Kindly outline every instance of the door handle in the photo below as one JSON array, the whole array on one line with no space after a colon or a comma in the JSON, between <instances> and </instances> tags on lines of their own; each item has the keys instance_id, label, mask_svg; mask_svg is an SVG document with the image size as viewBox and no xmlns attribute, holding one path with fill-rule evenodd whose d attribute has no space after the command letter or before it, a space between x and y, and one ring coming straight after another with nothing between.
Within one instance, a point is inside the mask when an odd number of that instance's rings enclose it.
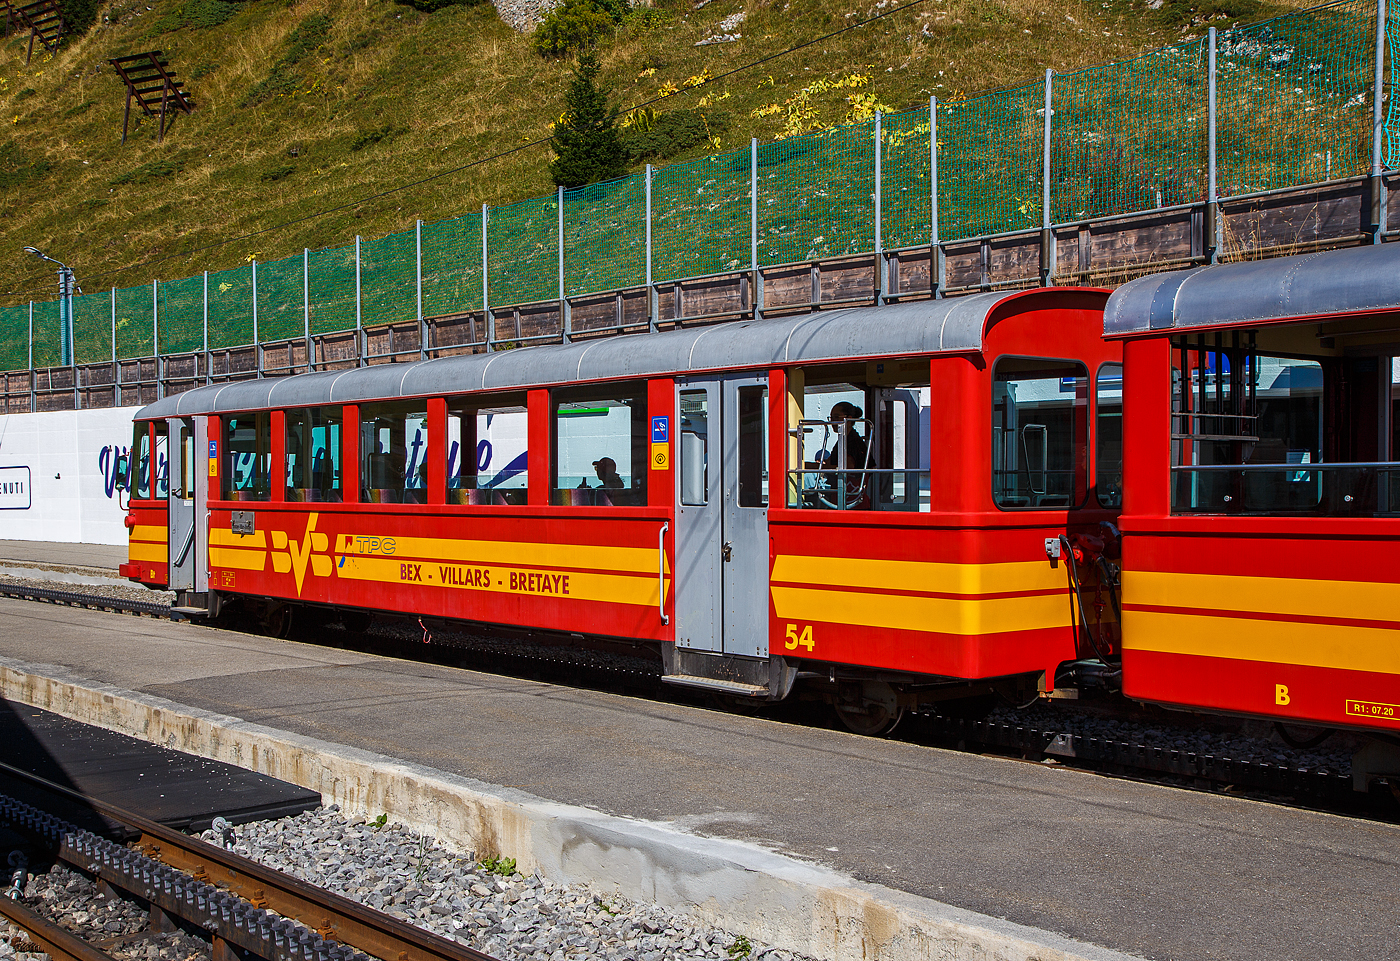
<instances>
[{"instance_id":1,"label":"door handle","mask_svg":"<svg viewBox=\"0 0 1400 961\"><path fill-rule=\"evenodd\" d=\"M729 563L732 559L732 543L727 541L722 544L722 560Z\"/></svg>"},{"instance_id":2,"label":"door handle","mask_svg":"<svg viewBox=\"0 0 1400 961\"><path fill-rule=\"evenodd\" d=\"M666 557L664 544L665 536L669 528L669 521L665 521L659 531L658 540L658 575L659 583L658 604L660 616L664 626L669 624L669 618L665 610L665 561Z\"/></svg>"}]
</instances>

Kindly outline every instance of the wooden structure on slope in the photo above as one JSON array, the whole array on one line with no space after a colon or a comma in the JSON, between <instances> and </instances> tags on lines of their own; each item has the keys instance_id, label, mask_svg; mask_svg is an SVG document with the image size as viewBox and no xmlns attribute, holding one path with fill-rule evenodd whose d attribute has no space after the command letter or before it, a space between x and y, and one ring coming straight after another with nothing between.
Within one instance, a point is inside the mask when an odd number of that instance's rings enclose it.
<instances>
[{"instance_id":1,"label":"wooden structure on slope","mask_svg":"<svg viewBox=\"0 0 1400 961\"><path fill-rule=\"evenodd\" d=\"M192 113L195 105L193 100L182 87L167 61L162 59L163 52L158 50L108 60L126 85L126 99L124 113L122 143L126 143L133 98L139 104L146 116L159 119L158 140L162 142L167 125L167 116L173 122L172 110L179 110L186 114Z\"/></svg>"},{"instance_id":2,"label":"wooden structure on slope","mask_svg":"<svg viewBox=\"0 0 1400 961\"><path fill-rule=\"evenodd\" d=\"M5 9L5 35L9 35L13 28L28 29L30 34L26 58L26 64L31 60L34 43L36 39L51 53L55 51L65 31L65 24L62 15L59 0L0 0Z\"/></svg>"}]
</instances>

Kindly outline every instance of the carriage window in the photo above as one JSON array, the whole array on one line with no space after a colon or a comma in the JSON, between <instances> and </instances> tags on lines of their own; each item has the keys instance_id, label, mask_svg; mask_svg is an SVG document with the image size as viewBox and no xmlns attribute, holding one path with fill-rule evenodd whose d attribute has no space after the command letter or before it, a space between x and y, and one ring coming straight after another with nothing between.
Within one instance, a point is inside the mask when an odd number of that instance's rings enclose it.
<instances>
[{"instance_id":1,"label":"carriage window","mask_svg":"<svg viewBox=\"0 0 1400 961\"><path fill-rule=\"evenodd\" d=\"M738 394L738 502L740 507L766 507L768 503L768 403L767 387L739 387Z\"/></svg>"},{"instance_id":2,"label":"carriage window","mask_svg":"<svg viewBox=\"0 0 1400 961\"><path fill-rule=\"evenodd\" d=\"M795 369L789 373L787 504L792 507L832 510L928 510L928 459L925 442L930 368L927 358L907 359Z\"/></svg>"},{"instance_id":3,"label":"carriage window","mask_svg":"<svg viewBox=\"0 0 1400 961\"><path fill-rule=\"evenodd\" d=\"M136 422L129 466L130 475L129 488L132 496L137 499L147 499L150 495L150 422Z\"/></svg>"},{"instance_id":4,"label":"carriage window","mask_svg":"<svg viewBox=\"0 0 1400 961\"><path fill-rule=\"evenodd\" d=\"M360 436L359 440L361 503L426 503L426 460L428 436L426 411L421 401L364 405L360 406Z\"/></svg>"},{"instance_id":5,"label":"carriage window","mask_svg":"<svg viewBox=\"0 0 1400 961\"><path fill-rule=\"evenodd\" d=\"M682 506L703 506L708 503L708 491L709 487L708 468L709 416L708 392L704 390L687 390L680 393L679 409L680 413L680 498Z\"/></svg>"},{"instance_id":6,"label":"carriage window","mask_svg":"<svg viewBox=\"0 0 1400 961\"><path fill-rule=\"evenodd\" d=\"M286 500L294 502L341 502L343 498L342 487L342 440L343 426L342 407L326 407L287 411L285 415Z\"/></svg>"},{"instance_id":7,"label":"carriage window","mask_svg":"<svg viewBox=\"0 0 1400 961\"><path fill-rule=\"evenodd\" d=\"M645 506L648 443L646 393L639 384L632 390L621 392L615 387L607 393L575 389L554 391L554 471L551 501L560 505Z\"/></svg>"},{"instance_id":8,"label":"carriage window","mask_svg":"<svg viewBox=\"0 0 1400 961\"><path fill-rule=\"evenodd\" d=\"M228 500L266 501L270 499L270 467L271 463L270 414L266 412L236 415L225 418L225 466L222 479L223 498Z\"/></svg>"},{"instance_id":9,"label":"carriage window","mask_svg":"<svg viewBox=\"0 0 1400 961\"><path fill-rule=\"evenodd\" d=\"M155 468L154 475L154 496L158 499L167 499L169 492L168 423L163 420L154 421L155 433L155 445L153 463Z\"/></svg>"},{"instance_id":10,"label":"carriage window","mask_svg":"<svg viewBox=\"0 0 1400 961\"><path fill-rule=\"evenodd\" d=\"M449 401L446 426L447 497L450 504L502 505L527 503L528 483L528 415L523 397L501 397L488 400Z\"/></svg>"},{"instance_id":11,"label":"carriage window","mask_svg":"<svg viewBox=\"0 0 1400 961\"><path fill-rule=\"evenodd\" d=\"M1123 368L1121 364L1104 364L1098 369L1096 386L1096 495L1101 507L1116 508L1122 507L1123 456L1122 451L1123 397Z\"/></svg>"},{"instance_id":12,"label":"carriage window","mask_svg":"<svg viewBox=\"0 0 1400 961\"><path fill-rule=\"evenodd\" d=\"M994 503L1001 509L1064 509L1079 506L1083 500L1087 454L1087 423L1088 380L1086 367L1078 362L1045 359L1000 358L994 367L992 409L992 478Z\"/></svg>"}]
</instances>

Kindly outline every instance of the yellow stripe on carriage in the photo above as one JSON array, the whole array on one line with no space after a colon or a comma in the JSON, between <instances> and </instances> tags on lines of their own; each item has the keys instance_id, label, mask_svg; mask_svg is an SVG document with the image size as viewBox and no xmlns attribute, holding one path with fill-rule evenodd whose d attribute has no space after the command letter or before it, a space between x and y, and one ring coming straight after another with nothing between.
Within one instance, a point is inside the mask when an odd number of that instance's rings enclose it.
<instances>
[{"instance_id":1,"label":"yellow stripe on carriage","mask_svg":"<svg viewBox=\"0 0 1400 961\"><path fill-rule=\"evenodd\" d=\"M1065 593L993 598L940 598L881 593L773 586L771 591L777 616L783 620L828 622L875 628L943 633L969 636L1070 626L1070 603Z\"/></svg>"},{"instance_id":2,"label":"yellow stripe on carriage","mask_svg":"<svg viewBox=\"0 0 1400 961\"><path fill-rule=\"evenodd\" d=\"M132 530L129 540L159 543L164 544L168 542L168 528L164 526L144 525L136 525Z\"/></svg>"},{"instance_id":3,"label":"yellow stripe on carriage","mask_svg":"<svg viewBox=\"0 0 1400 961\"><path fill-rule=\"evenodd\" d=\"M1123 604L1200 609L1306 617L1328 617L1395 622L1400 627L1400 583L1287 578L1125 570L1122 575Z\"/></svg>"},{"instance_id":4,"label":"yellow stripe on carriage","mask_svg":"<svg viewBox=\"0 0 1400 961\"><path fill-rule=\"evenodd\" d=\"M169 549L166 543L150 543L133 541L129 543L128 556L130 561L154 562L167 563Z\"/></svg>"},{"instance_id":5,"label":"yellow stripe on carriage","mask_svg":"<svg viewBox=\"0 0 1400 961\"><path fill-rule=\"evenodd\" d=\"M253 571L266 571L268 552L257 550L242 550L231 548L210 546L209 557L211 568L246 570Z\"/></svg>"},{"instance_id":6,"label":"yellow stripe on carriage","mask_svg":"<svg viewBox=\"0 0 1400 961\"><path fill-rule=\"evenodd\" d=\"M242 534L236 533L226 528L211 528L209 532L209 542L211 546L223 546L247 549L267 549L266 531L258 530L250 534Z\"/></svg>"},{"instance_id":7,"label":"yellow stripe on carriage","mask_svg":"<svg viewBox=\"0 0 1400 961\"><path fill-rule=\"evenodd\" d=\"M335 543L335 554L363 557L389 557L413 561L444 562L505 566L575 568L585 562L589 569L631 573L649 573L655 578L660 560L656 547L633 548L612 546L410 537L388 538L376 535L338 534ZM664 570L669 574L669 559L665 559ZM386 541L393 541L390 549Z\"/></svg>"},{"instance_id":8,"label":"yellow stripe on carriage","mask_svg":"<svg viewBox=\"0 0 1400 961\"><path fill-rule=\"evenodd\" d=\"M972 595L993 593L1066 592L1068 583L1064 567L1052 568L1047 560L1020 562L965 564L801 555L780 555L775 559L771 581L811 585L815 587L835 586Z\"/></svg>"},{"instance_id":9,"label":"yellow stripe on carriage","mask_svg":"<svg viewBox=\"0 0 1400 961\"><path fill-rule=\"evenodd\" d=\"M1122 614L1124 649L1130 650L1381 673L1400 674L1400 632L1386 628L1136 610L1126 609Z\"/></svg>"},{"instance_id":10,"label":"yellow stripe on carriage","mask_svg":"<svg viewBox=\"0 0 1400 961\"><path fill-rule=\"evenodd\" d=\"M593 601L657 607L659 580L654 570L649 574L603 573L587 570L541 571L524 564L487 564L479 560L472 566L429 560L402 560L397 557L368 557L361 555L337 555L334 559L336 576L345 579L420 586L443 587L494 593ZM489 577L477 575L477 571L489 571ZM450 572L447 581L443 579L444 568Z\"/></svg>"}]
</instances>

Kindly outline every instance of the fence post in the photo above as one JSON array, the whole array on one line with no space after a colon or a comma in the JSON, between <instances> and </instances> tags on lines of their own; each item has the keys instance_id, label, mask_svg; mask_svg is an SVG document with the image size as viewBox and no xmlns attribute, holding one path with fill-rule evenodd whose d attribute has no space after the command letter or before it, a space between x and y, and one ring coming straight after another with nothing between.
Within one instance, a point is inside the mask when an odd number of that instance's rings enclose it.
<instances>
[{"instance_id":1,"label":"fence post","mask_svg":"<svg viewBox=\"0 0 1400 961\"><path fill-rule=\"evenodd\" d=\"M877 111L875 115L874 134L874 193L873 198L874 242L875 264L876 268L875 301L878 306L886 303L888 291L888 272L883 250L882 221L883 177L882 150L882 111Z\"/></svg>"},{"instance_id":2,"label":"fence post","mask_svg":"<svg viewBox=\"0 0 1400 961\"><path fill-rule=\"evenodd\" d=\"M486 352L492 352L495 337L494 322L494 317L489 307L489 284L488 233L489 215L488 204L482 203L481 222L482 255L481 259L482 277L482 302L485 346Z\"/></svg>"},{"instance_id":3,"label":"fence post","mask_svg":"<svg viewBox=\"0 0 1400 961\"><path fill-rule=\"evenodd\" d=\"M750 179L751 201L751 281L753 285L752 304L753 318L762 319L764 307L764 284L759 265L758 246L758 208L757 185L757 138L751 138L751 175Z\"/></svg>"},{"instance_id":4,"label":"fence post","mask_svg":"<svg viewBox=\"0 0 1400 961\"><path fill-rule=\"evenodd\" d=\"M557 189L557 206L558 292L561 331L563 343L569 343L571 335L571 311L566 297L565 278L564 219L565 189L560 185Z\"/></svg>"},{"instance_id":5,"label":"fence post","mask_svg":"<svg viewBox=\"0 0 1400 961\"><path fill-rule=\"evenodd\" d=\"M158 281L152 280L152 312L153 356L155 360L155 365L157 382L156 387L157 399L163 398L165 394L164 385L164 366L161 359L158 336Z\"/></svg>"},{"instance_id":6,"label":"fence post","mask_svg":"<svg viewBox=\"0 0 1400 961\"><path fill-rule=\"evenodd\" d=\"M111 353L111 360L113 368L114 401L116 407L122 407L121 384L121 369L118 362L117 341L117 326L116 289L114 285L110 290Z\"/></svg>"},{"instance_id":7,"label":"fence post","mask_svg":"<svg viewBox=\"0 0 1400 961\"><path fill-rule=\"evenodd\" d=\"M255 349L256 371L256 376L261 379L264 375L263 353L258 326L257 272L257 263L255 259L252 263L252 302L253 340Z\"/></svg>"},{"instance_id":8,"label":"fence post","mask_svg":"<svg viewBox=\"0 0 1400 961\"><path fill-rule=\"evenodd\" d=\"M212 359L209 349L208 326L208 270L203 272L203 294L202 298L203 310L203 339L205 370L205 381L207 386L212 383Z\"/></svg>"},{"instance_id":9,"label":"fence post","mask_svg":"<svg viewBox=\"0 0 1400 961\"><path fill-rule=\"evenodd\" d=\"M28 326L28 360L30 387L30 401L29 408L30 412L36 412L37 394L37 378L34 370L33 357L33 316L34 302L29 301Z\"/></svg>"},{"instance_id":10,"label":"fence post","mask_svg":"<svg viewBox=\"0 0 1400 961\"><path fill-rule=\"evenodd\" d=\"M659 299L653 283L653 213L652 190L653 167L649 162L645 168L645 260L648 307L649 332L656 333L659 328Z\"/></svg>"},{"instance_id":11,"label":"fence post","mask_svg":"<svg viewBox=\"0 0 1400 961\"><path fill-rule=\"evenodd\" d=\"M426 349L427 331L423 316L422 301L422 257L421 234L422 220L415 220L415 254L416 268L415 279L416 301L416 312L419 330L420 346L420 360L426 359Z\"/></svg>"},{"instance_id":12,"label":"fence post","mask_svg":"<svg viewBox=\"0 0 1400 961\"><path fill-rule=\"evenodd\" d=\"M1386 189L1383 176L1382 144L1384 119L1384 77L1387 17L1387 0L1377 0L1373 116L1373 141L1370 183L1372 244L1381 244L1386 228Z\"/></svg>"},{"instance_id":13,"label":"fence post","mask_svg":"<svg viewBox=\"0 0 1400 961\"><path fill-rule=\"evenodd\" d=\"M1040 286L1050 286L1055 271L1055 242L1051 218L1051 151L1053 80L1053 70L1048 68L1045 72L1044 105L1042 189L1042 215L1040 257Z\"/></svg>"},{"instance_id":14,"label":"fence post","mask_svg":"<svg viewBox=\"0 0 1400 961\"><path fill-rule=\"evenodd\" d=\"M311 372L314 368L314 348L309 329L309 248L303 248L303 304L304 336L307 354L307 372Z\"/></svg>"},{"instance_id":15,"label":"fence post","mask_svg":"<svg viewBox=\"0 0 1400 961\"><path fill-rule=\"evenodd\" d=\"M930 282L933 299L943 299L946 280L946 258L940 242L939 203L938 193L939 187L937 144L936 97L930 97L929 106L930 127L931 231L930 241L931 247Z\"/></svg>"},{"instance_id":16,"label":"fence post","mask_svg":"<svg viewBox=\"0 0 1400 961\"><path fill-rule=\"evenodd\" d=\"M367 338L364 337L362 319L361 278L361 237L356 234L355 241L355 304L357 367L365 366L367 350Z\"/></svg>"},{"instance_id":17,"label":"fence post","mask_svg":"<svg viewBox=\"0 0 1400 961\"><path fill-rule=\"evenodd\" d=\"M1202 232L1205 258L1208 263L1217 263L1219 243L1219 222L1217 164L1217 123L1216 119L1217 103L1217 29L1211 26L1208 30L1208 173L1207 198Z\"/></svg>"}]
</instances>

